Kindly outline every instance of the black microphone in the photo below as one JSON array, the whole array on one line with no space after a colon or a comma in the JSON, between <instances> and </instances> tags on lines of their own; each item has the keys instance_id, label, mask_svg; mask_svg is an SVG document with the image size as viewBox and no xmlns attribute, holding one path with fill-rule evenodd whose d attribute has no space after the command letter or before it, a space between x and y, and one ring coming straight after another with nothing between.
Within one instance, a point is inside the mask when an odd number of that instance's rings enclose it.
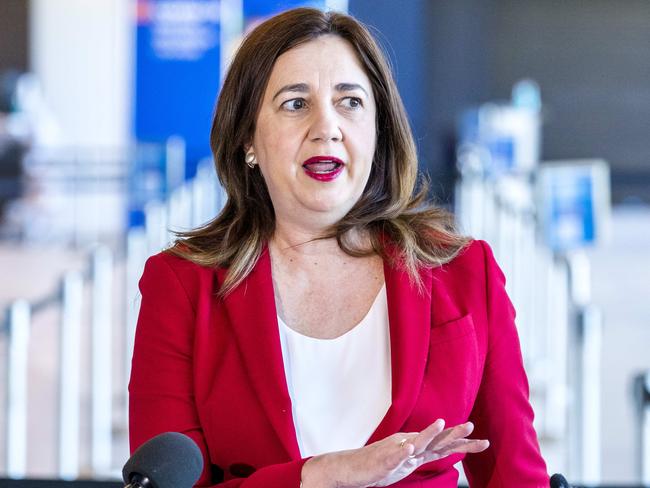
<instances>
[{"instance_id":1,"label":"black microphone","mask_svg":"<svg viewBox=\"0 0 650 488\"><path fill-rule=\"evenodd\" d=\"M550 479L550 487L553 488L571 488L571 486L567 481L563 475L555 473Z\"/></svg>"},{"instance_id":2,"label":"black microphone","mask_svg":"<svg viewBox=\"0 0 650 488\"><path fill-rule=\"evenodd\" d=\"M201 451L193 440L184 434L173 432L168 432L156 436L144 443L137 449L123 467L122 476L127 488L191 488L200 476L203 469L203 457Z\"/></svg>"}]
</instances>

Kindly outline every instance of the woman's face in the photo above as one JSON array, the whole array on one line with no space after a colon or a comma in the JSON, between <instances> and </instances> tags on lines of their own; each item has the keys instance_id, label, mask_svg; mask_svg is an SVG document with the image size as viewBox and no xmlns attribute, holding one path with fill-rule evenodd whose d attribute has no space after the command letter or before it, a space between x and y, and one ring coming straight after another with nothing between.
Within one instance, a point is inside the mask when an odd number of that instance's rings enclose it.
<instances>
[{"instance_id":1,"label":"woman's face","mask_svg":"<svg viewBox=\"0 0 650 488\"><path fill-rule=\"evenodd\" d=\"M349 43L336 35L325 35L287 51L276 60L259 111L252 146L271 198L277 219L288 219L292 222L318 226L333 224L342 218L360 198L369 176L376 144L376 108L371 84Z\"/></svg>"}]
</instances>

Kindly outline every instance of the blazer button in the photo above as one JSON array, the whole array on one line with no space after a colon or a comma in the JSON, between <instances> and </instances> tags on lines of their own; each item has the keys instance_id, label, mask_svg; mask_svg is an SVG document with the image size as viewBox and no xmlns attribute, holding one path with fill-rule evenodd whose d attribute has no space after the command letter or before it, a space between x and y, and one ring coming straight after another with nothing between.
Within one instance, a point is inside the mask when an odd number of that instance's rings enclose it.
<instances>
[{"instance_id":1,"label":"blazer button","mask_svg":"<svg viewBox=\"0 0 650 488\"><path fill-rule=\"evenodd\" d=\"M231 474L236 477L242 478L246 478L253 474L257 470L253 466L243 463L234 463L229 466L229 470Z\"/></svg>"}]
</instances>

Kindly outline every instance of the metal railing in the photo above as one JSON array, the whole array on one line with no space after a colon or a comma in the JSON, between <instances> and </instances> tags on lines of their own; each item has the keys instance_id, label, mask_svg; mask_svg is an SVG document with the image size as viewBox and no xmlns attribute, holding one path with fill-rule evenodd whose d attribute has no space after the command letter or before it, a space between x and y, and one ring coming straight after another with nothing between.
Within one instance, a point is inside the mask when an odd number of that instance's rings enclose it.
<instances>
[{"instance_id":1,"label":"metal railing","mask_svg":"<svg viewBox=\"0 0 650 488\"><path fill-rule=\"evenodd\" d=\"M458 182L456 192L456 213L460 227L467 234L489 241L507 279L506 288L517 311L517 323L523 355L531 386L531 398L536 410L536 430L543 439L568 446L566 465L558 468L567 472L571 478L589 484L598 484L600 480L600 385L601 335L602 319L598 309L590 302L589 262L581 251L557 256L539 238L534 192L528 177L514 175L492 180L480 174L467 172Z\"/></svg>"},{"instance_id":2,"label":"metal railing","mask_svg":"<svg viewBox=\"0 0 650 488\"><path fill-rule=\"evenodd\" d=\"M130 229L126 236L124 249L113 250L106 246L98 246L90 252L85 270L70 270L63 275L55 292L41 301L31 303L25 300L16 300L8 308L5 318L5 327L8 353L5 360L7 405L5 411L6 438L5 443L5 470L9 477L19 479L27 476L28 428L29 393L28 388L29 346L34 316L51 307L60 307L61 312L58 327L60 346L58 353L58 404L55 410L57 445L56 449L57 477L68 480L78 478L81 472L80 455L82 448L90 448L90 465L83 474L97 477L115 477L128 452L113 465L114 431L126 431L126 424L115 428L116 412L113 403L113 385L115 373L124 371L124 375L116 379L125 395L128 382L138 308L138 283L147 257L160 251L171 243L174 237L172 230L190 229L204 223L218 214L224 199L210 160L199 163L196 177L175 189L167 201L151 201L145 208L146 223L144 227ZM90 446L82 446L80 433L81 401L81 357L86 347L90 347L91 390L90 395ZM125 312L116 316L114 303L119 302L113 290L116 262L125 264ZM113 328L122 324L124 331L124 363L113 355ZM84 344L82 339L86 330L90 330L90 344ZM128 405L124 404L119 407L125 413ZM84 307L89 307L90 313L84 314Z\"/></svg>"},{"instance_id":3,"label":"metal railing","mask_svg":"<svg viewBox=\"0 0 650 488\"><path fill-rule=\"evenodd\" d=\"M61 312L58 328L59 332L58 404L55 410L57 417L57 475L63 479L75 479L79 473L80 431L80 408L82 333L84 322L84 287L87 282L95 292L90 304L92 333L91 368L93 380L92 387L92 413L93 431L91 449L93 456L93 472L106 473L105 461L100 458L110 452L112 427L110 410L112 391L110 378L111 358L111 328L110 307L106 305L111 293L101 296L111 285L113 270L108 247L98 247L92 252L88 269L84 271L70 270L64 274L55 293L38 302L30 303L25 300L17 300L10 305L6 318L7 358L5 367L7 388L6 424L7 432L5 449L6 455L6 472L12 478L23 478L27 471L28 384L29 350L32 318L50 307L60 306Z\"/></svg>"}]
</instances>

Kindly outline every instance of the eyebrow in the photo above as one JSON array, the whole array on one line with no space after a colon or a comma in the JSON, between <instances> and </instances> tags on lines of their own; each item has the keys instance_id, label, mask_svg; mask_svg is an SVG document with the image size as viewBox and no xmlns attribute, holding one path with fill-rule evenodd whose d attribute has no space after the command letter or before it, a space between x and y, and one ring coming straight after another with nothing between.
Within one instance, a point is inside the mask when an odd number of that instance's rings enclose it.
<instances>
[{"instance_id":1,"label":"eyebrow","mask_svg":"<svg viewBox=\"0 0 650 488\"><path fill-rule=\"evenodd\" d=\"M309 92L309 86L305 83L296 83L294 84L285 85L281 88L275 94L272 99L273 100L281 94L287 92ZM360 84L352 83L347 83L339 83L334 86L335 90L341 92L345 92L357 90L362 90L368 97L368 93Z\"/></svg>"}]
</instances>

